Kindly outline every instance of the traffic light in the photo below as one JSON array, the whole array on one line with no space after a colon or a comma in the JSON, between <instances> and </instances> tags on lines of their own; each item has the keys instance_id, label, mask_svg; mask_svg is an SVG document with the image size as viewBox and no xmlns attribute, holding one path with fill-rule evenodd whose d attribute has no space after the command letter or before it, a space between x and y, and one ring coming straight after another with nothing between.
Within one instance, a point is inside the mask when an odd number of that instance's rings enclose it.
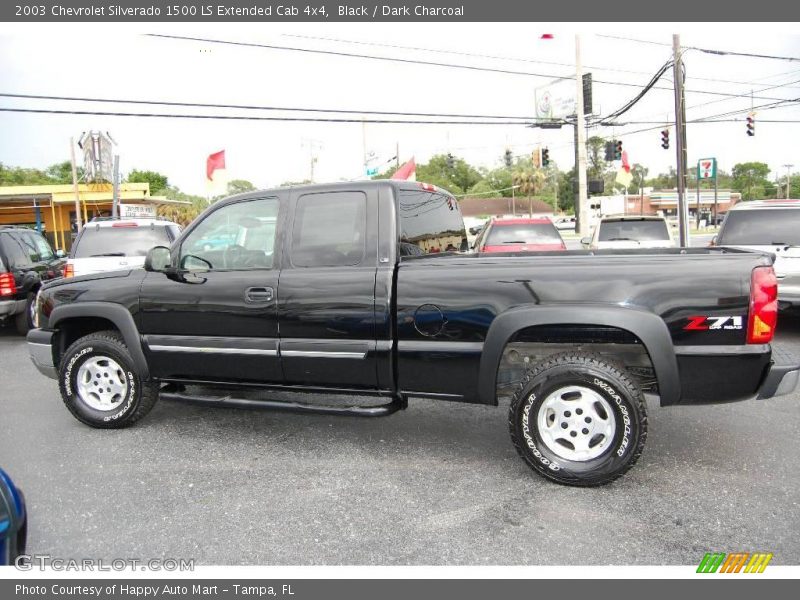
<instances>
[{"instance_id":1,"label":"traffic light","mask_svg":"<svg viewBox=\"0 0 800 600\"><path fill-rule=\"evenodd\" d=\"M661 131L661 133L662 138L661 145L663 149L669 149L669 129L665 129Z\"/></svg>"},{"instance_id":2,"label":"traffic light","mask_svg":"<svg viewBox=\"0 0 800 600\"><path fill-rule=\"evenodd\" d=\"M747 135L751 137L755 135L754 126L755 128L755 117L754 113L749 113L746 120L747 124Z\"/></svg>"},{"instance_id":3,"label":"traffic light","mask_svg":"<svg viewBox=\"0 0 800 600\"><path fill-rule=\"evenodd\" d=\"M504 155L504 160L505 166L509 168L512 167L513 161L513 157L512 152L510 149L506 149Z\"/></svg>"},{"instance_id":4,"label":"traffic light","mask_svg":"<svg viewBox=\"0 0 800 600\"><path fill-rule=\"evenodd\" d=\"M605 161L610 162L614 160L614 142L606 142L605 147Z\"/></svg>"},{"instance_id":5,"label":"traffic light","mask_svg":"<svg viewBox=\"0 0 800 600\"><path fill-rule=\"evenodd\" d=\"M541 165L542 167L546 167L548 166L550 162L549 155L549 149L546 147L542 149L541 154Z\"/></svg>"},{"instance_id":6,"label":"traffic light","mask_svg":"<svg viewBox=\"0 0 800 600\"><path fill-rule=\"evenodd\" d=\"M454 167L455 162L454 156L450 153L448 153L446 159L446 165L448 169L453 169Z\"/></svg>"},{"instance_id":7,"label":"traffic light","mask_svg":"<svg viewBox=\"0 0 800 600\"><path fill-rule=\"evenodd\" d=\"M617 140L614 144L615 144L614 151L614 160L621 160L622 158L623 144L621 140Z\"/></svg>"}]
</instances>

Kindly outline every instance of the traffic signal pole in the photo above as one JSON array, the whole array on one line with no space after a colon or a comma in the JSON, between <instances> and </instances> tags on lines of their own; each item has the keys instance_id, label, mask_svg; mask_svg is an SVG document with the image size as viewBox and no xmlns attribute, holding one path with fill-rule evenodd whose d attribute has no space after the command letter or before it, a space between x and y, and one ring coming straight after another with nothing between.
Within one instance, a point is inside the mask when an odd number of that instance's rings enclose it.
<instances>
[{"instance_id":1,"label":"traffic signal pole","mask_svg":"<svg viewBox=\"0 0 800 600\"><path fill-rule=\"evenodd\" d=\"M578 231L581 238L586 237L590 234L589 229L589 214L587 208L586 147L584 113L583 78L581 56L581 36L577 33L575 37L576 61L576 121L575 125L576 129L575 137L576 151L576 165L578 184L578 189L576 201L576 211L578 215Z\"/></svg>"},{"instance_id":2,"label":"traffic signal pole","mask_svg":"<svg viewBox=\"0 0 800 600\"><path fill-rule=\"evenodd\" d=\"M673 55L674 61L673 70L675 109L676 147L677 169L677 186L679 230L680 247L688 247L689 243L688 228L688 217L686 191L686 162L687 156L686 139L684 86L682 62L680 48L680 38L679 34L673 34Z\"/></svg>"}]
</instances>

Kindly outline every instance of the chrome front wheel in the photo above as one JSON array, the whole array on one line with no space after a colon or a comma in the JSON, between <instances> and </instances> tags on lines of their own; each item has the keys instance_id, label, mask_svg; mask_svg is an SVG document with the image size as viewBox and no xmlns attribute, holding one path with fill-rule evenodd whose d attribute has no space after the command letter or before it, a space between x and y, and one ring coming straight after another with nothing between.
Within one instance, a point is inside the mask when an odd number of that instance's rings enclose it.
<instances>
[{"instance_id":1,"label":"chrome front wheel","mask_svg":"<svg viewBox=\"0 0 800 600\"><path fill-rule=\"evenodd\" d=\"M123 368L114 360L105 356L93 356L80 365L76 379L78 398L91 408L100 411L111 411L120 406L127 396L129 387Z\"/></svg>"}]
</instances>

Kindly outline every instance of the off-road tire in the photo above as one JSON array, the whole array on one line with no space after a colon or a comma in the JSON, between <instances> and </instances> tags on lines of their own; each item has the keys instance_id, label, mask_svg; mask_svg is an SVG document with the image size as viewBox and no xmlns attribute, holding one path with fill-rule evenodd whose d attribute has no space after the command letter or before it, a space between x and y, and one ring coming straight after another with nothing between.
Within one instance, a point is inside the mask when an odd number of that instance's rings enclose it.
<instances>
[{"instance_id":1,"label":"off-road tire","mask_svg":"<svg viewBox=\"0 0 800 600\"><path fill-rule=\"evenodd\" d=\"M626 473L639 459L645 444L647 428L646 406L641 390L621 366L599 355L579 352L566 352L550 356L529 367L511 402L509 412L509 425L511 438L519 454L532 469L549 480L566 485L588 487L608 484ZM539 431L539 422L537 416L542 405L553 392L567 386L581 386L599 394L613 410L616 426L614 434L610 437L609 445L599 456L586 460L573 461L563 458L548 447Z\"/></svg>"},{"instance_id":2,"label":"off-road tire","mask_svg":"<svg viewBox=\"0 0 800 600\"><path fill-rule=\"evenodd\" d=\"M108 429L128 427L143 418L154 406L158 398L158 382L144 380L137 369L123 338L117 331L110 330L89 334L75 341L64 354L59 364L59 386L62 399L67 408L77 420L92 427ZM95 409L82 400L78 392L77 375L81 364L94 357L107 357L113 359L123 370L128 385L125 397L117 408L108 411Z\"/></svg>"}]
</instances>

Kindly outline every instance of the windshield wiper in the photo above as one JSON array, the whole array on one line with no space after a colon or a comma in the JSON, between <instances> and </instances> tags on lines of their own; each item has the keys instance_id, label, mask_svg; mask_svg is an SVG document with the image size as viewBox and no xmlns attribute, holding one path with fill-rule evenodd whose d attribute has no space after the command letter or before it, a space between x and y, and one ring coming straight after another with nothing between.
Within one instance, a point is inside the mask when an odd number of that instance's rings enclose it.
<instances>
[{"instance_id":1,"label":"windshield wiper","mask_svg":"<svg viewBox=\"0 0 800 600\"><path fill-rule=\"evenodd\" d=\"M617 237L613 238L610 238L604 241L632 241L637 242L639 241L632 238L624 237Z\"/></svg>"},{"instance_id":2,"label":"windshield wiper","mask_svg":"<svg viewBox=\"0 0 800 600\"><path fill-rule=\"evenodd\" d=\"M503 244L525 244L528 242L522 241L504 241Z\"/></svg>"},{"instance_id":3,"label":"windshield wiper","mask_svg":"<svg viewBox=\"0 0 800 600\"><path fill-rule=\"evenodd\" d=\"M122 252L117 252L115 253L109 253L93 254L89 256L91 257L122 257L126 256L126 254Z\"/></svg>"}]
</instances>

